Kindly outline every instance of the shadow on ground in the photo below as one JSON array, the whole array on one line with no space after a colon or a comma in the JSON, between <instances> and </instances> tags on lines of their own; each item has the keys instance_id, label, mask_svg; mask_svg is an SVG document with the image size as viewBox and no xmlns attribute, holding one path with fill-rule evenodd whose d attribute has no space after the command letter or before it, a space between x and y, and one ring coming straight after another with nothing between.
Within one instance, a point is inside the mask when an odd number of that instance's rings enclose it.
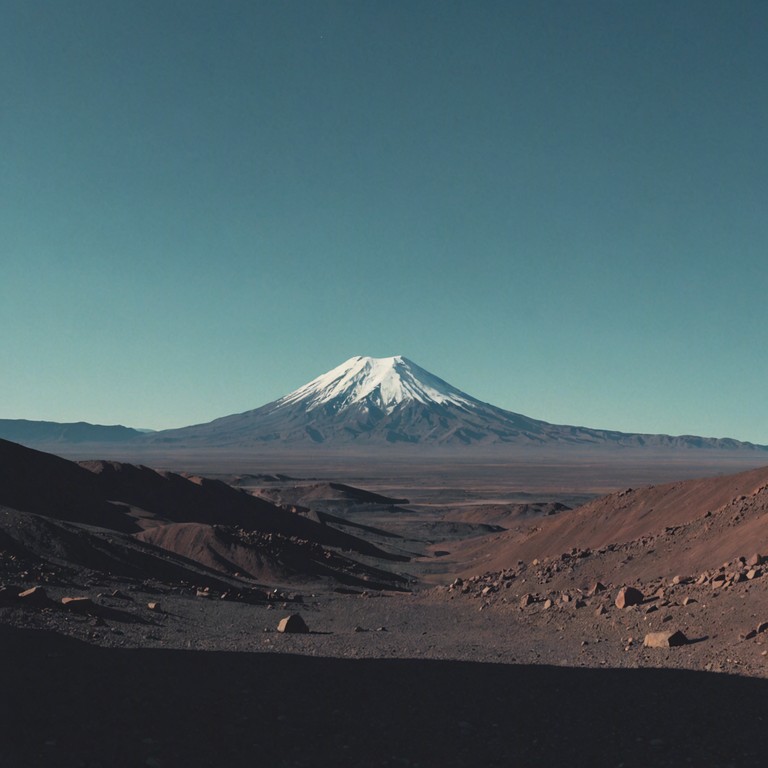
<instances>
[{"instance_id":1,"label":"shadow on ground","mask_svg":"<svg viewBox=\"0 0 768 768\"><path fill-rule=\"evenodd\" d=\"M195 767L284 766L403 766L430 768L457 766L756 766L764 763L768 741L763 715L768 697L768 681L719 674L663 670L602 670L417 660L347 660L276 654L102 649L50 634L0 628L0 764L22 768L37 766L104 768L115 766Z\"/></svg>"}]
</instances>

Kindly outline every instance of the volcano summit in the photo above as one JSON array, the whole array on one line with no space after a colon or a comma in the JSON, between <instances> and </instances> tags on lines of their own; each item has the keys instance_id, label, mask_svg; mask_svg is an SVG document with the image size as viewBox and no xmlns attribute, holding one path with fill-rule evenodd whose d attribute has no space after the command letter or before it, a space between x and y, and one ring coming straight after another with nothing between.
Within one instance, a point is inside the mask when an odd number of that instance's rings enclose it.
<instances>
[{"instance_id":1,"label":"volcano summit","mask_svg":"<svg viewBox=\"0 0 768 768\"><path fill-rule=\"evenodd\" d=\"M645 435L552 424L499 408L470 396L402 356L378 358L356 356L278 400L251 411L219 418L209 423L156 433L146 439L154 443L212 446L253 446L266 443L283 444L369 445L404 444L446 445L586 445L659 446L698 448L756 448L751 444L733 440L690 436Z\"/></svg>"}]
</instances>

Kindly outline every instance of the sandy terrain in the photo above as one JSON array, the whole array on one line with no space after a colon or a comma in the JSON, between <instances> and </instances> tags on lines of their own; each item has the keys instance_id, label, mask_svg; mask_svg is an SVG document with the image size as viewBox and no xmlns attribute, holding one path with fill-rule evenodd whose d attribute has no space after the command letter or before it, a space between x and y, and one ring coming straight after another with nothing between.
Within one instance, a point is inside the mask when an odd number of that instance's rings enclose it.
<instances>
[{"instance_id":1,"label":"sandy terrain","mask_svg":"<svg viewBox=\"0 0 768 768\"><path fill-rule=\"evenodd\" d=\"M486 463L462 474L431 463L396 478L391 467L362 467L331 482L318 473L301 480L295 469L215 467L222 482L119 465L73 464L4 444L0 491L0 671L4 685L0 763L15 766L379 766L571 765L586 766L758 766L767 754L762 705L768 694L768 555L768 468L728 476L721 465L702 480L661 484L652 464L634 468L635 478L651 475L656 485L620 487L581 506L561 503L595 496L599 466L564 468L564 478L585 474L580 483L553 492L555 475L544 472L529 486ZM679 647L643 648L647 633L681 631L689 641ZM304 617L308 634L280 634L278 622L293 613ZM639 603L618 608L616 600L625 585L640 589ZM633 474L628 463L606 467L609 476ZM349 484L363 474L373 481L362 492ZM215 510L228 517L226 526L216 525Z\"/></svg>"}]
</instances>

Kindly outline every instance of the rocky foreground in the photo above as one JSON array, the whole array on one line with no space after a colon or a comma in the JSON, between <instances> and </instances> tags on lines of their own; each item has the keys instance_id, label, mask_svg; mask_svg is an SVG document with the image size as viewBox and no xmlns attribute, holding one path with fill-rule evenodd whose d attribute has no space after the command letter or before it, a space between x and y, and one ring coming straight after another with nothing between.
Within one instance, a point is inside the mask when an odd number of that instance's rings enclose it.
<instances>
[{"instance_id":1,"label":"rocky foreground","mask_svg":"<svg viewBox=\"0 0 768 768\"><path fill-rule=\"evenodd\" d=\"M619 492L580 507L508 508L494 525L448 519L406 508L402 499L361 497L356 489L312 484L295 488L287 506L281 489L266 501L223 484L118 464L71 465L32 454L36 469L24 475L28 454L4 447L17 462L0 485L0 680L4 686L0 716L0 765L99 768L110 766L422 766L763 766L768 738L762 717L768 694L768 544L764 532L768 511L768 471ZM227 526L216 523L217 508L227 511ZM49 486L40 486L40 467L49 472Z\"/></svg>"},{"instance_id":2,"label":"rocky foreground","mask_svg":"<svg viewBox=\"0 0 768 768\"><path fill-rule=\"evenodd\" d=\"M722 587L676 583L636 604L618 608L614 589L581 596L513 598L513 587L487 593L479 581L413 593L363 592L253 595L254 600L209 590L171 589L161 584L90 584L78 589L53 587L5 602L0 625L0 673L4 682L1 751L5 764L16 766L150 766L299 766L549 766L762 766L768 739L763 720L767 695L765 634L745 635L734 627L758 628L760 620L750 600L764 586L759 578ZM665 628L683 633L688 643L674 647L643 647L647 633ZM286 617L301 616L297 633Z\"/></svg>"}]
</instances>

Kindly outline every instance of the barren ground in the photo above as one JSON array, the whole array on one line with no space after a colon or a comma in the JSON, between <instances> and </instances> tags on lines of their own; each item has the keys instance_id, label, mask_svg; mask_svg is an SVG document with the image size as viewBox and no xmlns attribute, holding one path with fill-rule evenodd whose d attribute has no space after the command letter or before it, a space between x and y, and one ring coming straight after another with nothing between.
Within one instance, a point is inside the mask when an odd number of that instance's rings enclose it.
<instances>
[{"instance_id":1,"label":"barren ground","mask_svg":"<svg viewBox=\"0 0 768 768\"><path fill-rule=\"evenodd\" d=\"M580 460L565 468L545 459L522 466L484 464L469 471L445 464L357 466L345 475L332 465L310 474L304 465L258 466L220 461L208 472L255 491L287 492L331 478L410 502L396 507L359 505L313 490L318 508L337 516L336 528L360 534L377 546L412 556L410 562L387 565L409 579L409 592L344 586L325 580L292 578L280 583L252 584L252 590L276 589L269 599L239 600L224 584L199 595L200 584L112 576L86 569L50 570L45 600L36 605L0 598L1 764L12 766L337 766L753 766L764 765L768 744L764 713L768 690L768 576L737 559L767 549L760 477L731 504L728 489L710 517L693 504L689 522L676 520L671 533L656 521L617 546L562 558L560 550L533 552L531 540L579 520L575 511L540 514L517 504L556 501L574 506L607 491L747 468L748 462L606 462ZM691 642L676 648L643 648L646 633L679 628ZM41 583L40 573L25 575L6 561L3 581L15 592ZM622 610L613 603L625 583L641 588L644 602ZM279 619L299 612L311 631L306 634L278 634ZM62 596L90 596L94 607L79 613L60 606ZM302 481L255 480L264 472L283 472ZM736 548L724 562L712 543L726 540ZM728 534L742 521L752 526L747 540ZM661 504L656 501L640 515L648 521ZM588 594L597 579L607 590ZM524 559L511 557L529 542ZM673 545L682 534L688 546Z\"/></svg>"}]
</instances>

